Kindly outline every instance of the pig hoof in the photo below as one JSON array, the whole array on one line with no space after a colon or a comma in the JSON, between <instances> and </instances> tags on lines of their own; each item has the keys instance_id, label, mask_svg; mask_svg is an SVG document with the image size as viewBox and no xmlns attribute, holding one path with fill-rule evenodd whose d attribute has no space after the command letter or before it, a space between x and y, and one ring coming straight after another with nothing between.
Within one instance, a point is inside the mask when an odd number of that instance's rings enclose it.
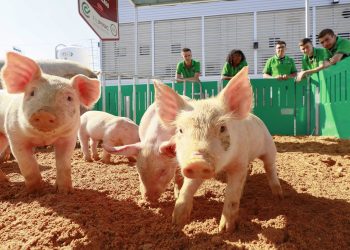
<instances>
[{"instance_id":1,"label":"pig hoof","mask_svg":"<svg viewBox=\"0 0 350 250\"><path fill-rule=\"evenodd\" d=\"M275 185L277 186L273 186L272 189L272 194L280 199L283 199L284 197L282 189L280 185Z\"/></svg>"},{"instance_id":2,"label":"pig hoof","mask_svg":"<svg viewBox=\"0 0 350 250\"><path fill-rule=\"evenodd\" d=\"M175 207L172 216L172 223L182 228L185 224L186 225L190 218L190 214L192 209L192 204L180 203L182 204L175 204Z\"/></svg>"},{"instance_id":3,"label":"pig hoof","mask_svg":"<svg viewBox=\"0 0 350 250\"><path fill-rule=\"evenodd\" d=\"M100 158L98 155L94 155L93 158L96 162L97 161L101 159Z\"/></svg>"},{"instance_id":4,"label":"pig hoof","mask_svg":"<svg viewBox=\"0 0 350 250\"><path fill-rule=\"evenodd\" d=\"M109 160L103 159L102 162L106 164L110 164L112 162Z\"/></svg>"},{"instance_id":5,"label":"pig hoof","mask_svg":"<svg viewBox=\"0 0 350 250\"><path fill-rule=\"evenodd\" d=\"M0 169L0 182L9 182L9 178L3 173L2 173Z\"/></svg>"},{"instance_id":6,"label":"pig hoof","mask_svg":"<svg viewBox=\"0 0 350 250\"><path fill-rule=\"evenodd\" d=\"M62 194L70 194L74 191L73 190L72 186L60 186L56 185L56 192Z\"/></svg>"},{"instance_id":7,"label":"pig hoof","mask_svg":"<svg viewBox=\"0 0 350 250\"><path fill-rule=\"evenodd\" d=\"M222 216L220 221L219 228L219 232L221 233L228 232L232 232L236 230L237 229L237 225L236 221L229 221L223 216Z\"/></svg>"},{"instance_id":8,"label":"pig hoof","mask_svg":"<svg viewBox=\"0 0 350 250\"><path fill-rule=\"evenodd\" d=\"M37 192L41 190L43 186L43 183L41 179L40 181L28 183L26 183L26 189L27 193L32 193Z\"/></svg>"},{"instance_id":9,"label":"pig hoof","mask_svg":"<svg viewBox=\"0 0 350 250\"><path fill-rule=\"evenodd\" d=\"M127 157L128 161L131 163L135 163L136 161L137 160L133 157Z\"/></svg>"},{"instance_id":10,"label":"pig hoof","mask_svg":"<svg viewBox=\"0 0 350 250\"><path fill-rule=\"evenodd\" d=\"M89 156L85 156L84 159L86 162L92 162L93 161L91 157Z\"/></svg>"}]
</instances>

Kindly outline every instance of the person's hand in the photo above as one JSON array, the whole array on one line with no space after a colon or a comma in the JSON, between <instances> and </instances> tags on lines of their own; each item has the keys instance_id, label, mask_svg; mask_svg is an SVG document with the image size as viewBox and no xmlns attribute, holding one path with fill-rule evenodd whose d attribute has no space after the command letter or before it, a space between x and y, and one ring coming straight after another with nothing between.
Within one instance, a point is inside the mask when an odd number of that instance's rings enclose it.
<instances>
[{"instance_id":1,"label":"person's hand","mask_svg":"<svg viewBox=\"0 0 350 250\"><path fill-rule=\"evenodd\" d=\"M277 75L275 78L279 80L283 80L283 75Z\"/></svg>"},{"instance_id":2,"label":"person's hand","mask_svg":"<svg viewBox=\"0 0 350 250\"><path fill-rule=\"evenodd\" d=\"M304 71L300 71L302 72L299 72L296 78L296 81L299 82L305 77L306 77L306 72Z\"/></svg>"},{"instance_id":3,"label":"person's hand","mask_svg":"<svg viewBox=\"0 0 350 250\"><path fill-rule=\"evenodd\" d=\"M284 74L283 76L282 74L282 79L284 80L288 80L288 75Z\"/></svg>"}]
</instances>

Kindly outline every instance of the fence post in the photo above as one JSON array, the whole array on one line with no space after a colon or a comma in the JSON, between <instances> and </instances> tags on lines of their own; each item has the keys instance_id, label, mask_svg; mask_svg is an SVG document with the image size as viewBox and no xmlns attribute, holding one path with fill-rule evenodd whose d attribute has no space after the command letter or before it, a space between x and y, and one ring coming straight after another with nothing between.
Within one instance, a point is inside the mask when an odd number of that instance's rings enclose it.
<instances>
[{"instance_id":1,"label":"fence post","mask_svg":"<svg viewBox=\"0 0 350 250\"><path fill-rule=\"evenodd\" d=\"M137 74L136 76L135 74L133 83L132 98L133 100L132 101L133 117L133 121L136 122L136 111L137 113L136 106L136 83L138 80Z\"/></svg>"},{"instance_id":2,"label":"fence post","mask_svg":"<svg viewBox=\"0 0 350 250\"><path fill-rule=\"evenodd\" d=\"M102 73L101 76L102 80L101 78L102 84L102 109L105 113L106 111L106 92L105 73Z\"/></svg>"},{"instance_id":3,"label":"fence post","mask_svg":"<svg viewBox=\"0 0 350 250\"><path fill-rule=\"evenodd\" d=\"M150 80L148 77L147 81L146 90L146 110L150 105Z\"/></svg>"},{"instance_id":4,"label":"fence post","mask_svg":"<svg viewBox=\"0 0 350 250\"><path fill-rule=\"evenodd\" d=\"M311 102L310 98L311 98L310 88L311 86L311 78L309 77L307 77L306 90L307 113L307 134L311 134Z\"/></svg>"},{"instance_id":5,"label":"fence post","mask_svg":"<svg viewBox=\"0 0 350 250\"><path fill-rule=\"evenodd\" d=\"M121 83L121 77L122 76L118 75L118 116L122 116L121 110L122 108L122 98Z\"/></svg>"},{"instance_id":6,"label":"fence post","mask_svg":"<svg viewBox=\"0 0 350 250\"><path fill-rule=\"evenodd\" d=\"M186 96L186 80L183 80L183 95Z\"/></svg>"},{"instance_id":7,"label":"fence post","mask_svg":"<svg viewBox=\"0 0 350 250\"><path fill-rule=\"evenodd\" d=\"M319 114L320 98L320 86L317 86L315 90L316 94L315 92L315 135L319 135Z\"/></svg>"}]
</instances>

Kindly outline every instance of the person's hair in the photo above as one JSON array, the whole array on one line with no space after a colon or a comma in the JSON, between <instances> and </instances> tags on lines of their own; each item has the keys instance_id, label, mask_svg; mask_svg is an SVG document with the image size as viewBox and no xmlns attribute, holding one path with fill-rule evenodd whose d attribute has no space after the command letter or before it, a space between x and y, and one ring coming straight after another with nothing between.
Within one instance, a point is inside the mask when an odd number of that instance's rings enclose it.
<instances>
[{"instance_id":1,"label":"person's hair","mask_svg":"<svg viewBox=\"0 0 350 250\"><path fill-rule=\"evenodd\" d=\"M331 29L327 29L329 28L325 29L324 29L319 33L318 38L321 38L329 34L329 35L334 36L335 36L335 34L333 30Z\"/></svg>"},{"instance_id":2,"label":"person's hair","mask_svg":"<svg viewBox=\"0 0 350 250\"><path fill-rule=\"evenodd\" d=\"M285 41L279 40L277 41L276 42L275 46L279 45L283 45L287 46Z\"/></svg>"},{"instance_id":3,"label":"person's hair","mask_svg":"<svg viewBox=\"0 0 350 250\"><path fill-rule=\"evenodd\" d=\"M240 55L241 57L241 62L245 60L246 60L246 58L243 52L240 50L232 49L234 50L231 50L227 56L226 60L229 64L233 66L233 62L232 57L235 55Z\"/></svg>"},{"instance_id":4,"label":"person's hair","mask_svg":"<svg viewBox=\"0 0 350 250\"><path fill-rule=\"evenodd\" d=\"M182 52L186 53L184 52L191 52L191 49L187 48L183 48L182 51Z\"/></svg>"},{"instance_id":5,"label":"person's hair","mask_svg":"<svg viewBox=\"0 0 350 250\"><path fill-rule=\"evenodd\" d=\"M308 43L311 43L312 45L312 42L310 38L304 38L299 41L299 46L302 46Z\"/></svg>"}]
</instances>

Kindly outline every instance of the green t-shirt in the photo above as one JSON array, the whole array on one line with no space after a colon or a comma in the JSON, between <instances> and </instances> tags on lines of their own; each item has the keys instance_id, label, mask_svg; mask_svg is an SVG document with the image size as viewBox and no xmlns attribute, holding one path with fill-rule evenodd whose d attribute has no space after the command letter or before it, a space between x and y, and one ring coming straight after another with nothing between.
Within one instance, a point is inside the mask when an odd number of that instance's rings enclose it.
<instances>
[{"instance_id":1,"label":"green t-shirt","mask_svg":"<svg viewBox=\"0 0 350 250\"><path fill-rule=\"evenodd\" d=\"M346 57L350 56L350 40L345 39L341 37L337 36L335 45L330 49L328 50L329 56L329 57L333 57L335 54L339 53L344 54L343 58L342 59L346 58Z\"/></svg>"},{"instance_id":2,"label":"green t-shirt","mask_svg":"<svg viewBox=\"0 0 350 250\"><path fill-rule=\"evenodd\" d=\"M230 64L227 61L224 65L222 70L221 75L231 77L235 76L244 66L248 66L247 62L244 60L243 60L235 67L234 67Z\"/></svg>"},{"instance_id":3,"label":"green t-shirt","mask_svg":"<svg viewBox=\"0 0 350 250\"><path fill-rule=\"evenodd\" d=\"M194 77L195 73L200 73L200 62L193 60L192 61L191 67L186 67L184 61L179 62L177 65L176 71L178 75L179 74L182 75L183 78L189 78Z\"/></svg>"},{"instance_id":4,"label":"green t-shirt","mask_svg":"<svg viewBox=\"0 0 350 250\"><path fill-rule=\"evenodd\" d=\"M298 72L297 71L297 70L293 59L287 56L280 58L276 55L274 55L274 56L268 59L265 65L263 72L264 73L271 75L273 77L280 75L287 75Z\"/></svg>"},{"instance_id":5,"label":"green t-shirt","mask_svg":"<svg viewBox=\"0 0 350 250\"><path fill-rule=\"evenodd\" d=\"M314 48L313 51L313 56L311 57L306 56L308 55L304 55L302 61L302 70L307 70L314 69L320 66L323 62L324 61L328 60L329 58L327 51L323 48Z\"/></svg>"}]
</instances>

